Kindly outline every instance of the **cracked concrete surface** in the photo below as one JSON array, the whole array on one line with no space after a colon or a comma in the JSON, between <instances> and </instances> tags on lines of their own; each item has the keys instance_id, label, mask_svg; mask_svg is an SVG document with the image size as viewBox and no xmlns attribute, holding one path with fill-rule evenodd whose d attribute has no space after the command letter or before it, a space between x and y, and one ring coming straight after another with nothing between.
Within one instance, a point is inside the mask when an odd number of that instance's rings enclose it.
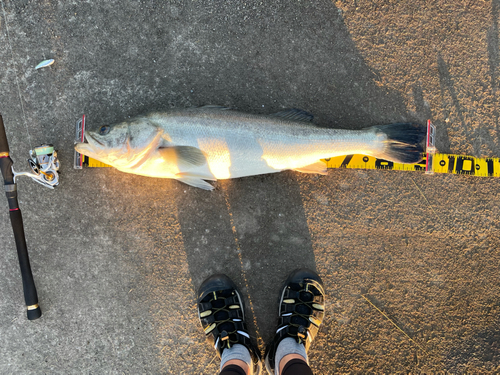
<instances>
[{"instance_id":1,"label":"cracked concrete surface","mask_svg":"<svg viewBox=\"0 0 500 375\"><path fill-rule=\"evenodd\" d=\"M498 92L499 57L498 26L500 1L282 1L57 1L1 0L0 35L0 105L15 167L22 170L30 148L47 141L56 145L62 164L60 186L53 192L23 178L18 184L29 252L43 316L34 322L26 321L17 257L6 205L0 212L0 374L127 373L205 374L217 372L219 361L205 340L196 316L196 290L206 276L223 271L239 285L246 300L251 333L262 350L273 335L279 286L291 270L303 265L317 270L325 282L328 301L325 322L309 354L314 373L495 373L500 371L499 326L499 179L449 175L426 176L417 172L332 170L325 177L290 172L217 182L215 192L200 191L173 181L127 175L110 168L73 170L74 123L84 113L90 128L116 122L144 112L168 108L216 104L254 113L270 113L295 106L313 113L318 126L355 129L388 122L433 120L438 130L437 149L449 153L499 157ZM56 59L51 68L33 69L41 60Z\"/></svg>"}]
</instances>

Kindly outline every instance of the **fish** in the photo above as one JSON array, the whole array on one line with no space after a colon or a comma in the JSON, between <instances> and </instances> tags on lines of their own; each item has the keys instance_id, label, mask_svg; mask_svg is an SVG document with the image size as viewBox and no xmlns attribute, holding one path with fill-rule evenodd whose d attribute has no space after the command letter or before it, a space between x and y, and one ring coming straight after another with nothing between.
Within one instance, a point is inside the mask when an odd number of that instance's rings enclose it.
<instances>
[{"instance_id":1,"label":"fish","mask_svg":"<svg viewBox=\"0 0 500 375\"><path fill-rule=\"evenodd\" d=\"M422 158L423 149L422 142L426 133L426 127L417 123L401 123L371 126L360 130L334 129L315 126L312 122L314 116L300 109L288 109L269 115L243 113L226 107L209 105L201 107L171 110L146 114L112 125L103 125L96 131L85 131L86 141L75 145L75 151L114 167L120 171L150 177L174 179L188 185L207 190L213 190L214 186L207 181L235 178L272 173L288 170L310 173L327 174L326 165L321 159L343 155L362 154L399 163L418 163Z\"/></svg>"}]
</instances>

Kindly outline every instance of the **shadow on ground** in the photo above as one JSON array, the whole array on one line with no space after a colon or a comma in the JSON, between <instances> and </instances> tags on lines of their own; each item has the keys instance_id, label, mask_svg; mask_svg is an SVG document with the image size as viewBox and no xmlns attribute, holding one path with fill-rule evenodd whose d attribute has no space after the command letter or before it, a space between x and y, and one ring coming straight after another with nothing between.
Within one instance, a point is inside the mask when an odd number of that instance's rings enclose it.
<instances>
[{"instance_id":1,"label":"shadow on ground","mask_svg":"<svg viewBox=\"0 0 500 375\"><path fill-rule=\"evenodd\" d=\"M23 180L19 187L27 238L44 316L38 322L26 322L14 247L6 212L0 212L1 255L0 334L7 345L0 346L0 373L216 373L219 364L213 349L206 344L195 312L196 288L212 273L223 272L232 277L245 293L252 334L261 346L273 336L278 291L287 274L300 265L316 269L325 280L328 300L326 322L309 354L316 373L420 372L498 370L495 328L498 324L498 182L458 176L426 177L386 171L330 171L327 177L290 172L217 182L215 192L205 192L174 182L124 174L112 169L72 170L75 121L85 112L91 129L149 111L210 104L222 105L254 113L272 113L287 108L300 108L314 114L318 126L357 129L370 125L406 121L423 121L434 115L438 124L438 147L454 152L493 153L498 145L498 110L488 112L487 103L498 104L483 92L498 90L498 0L484 16L484 6L472 1L467 8L450 2L356 2L252 1L240 2L115 0L99 2L2 1L1 22L2 61L0 102L14 161L24 161L31 146L50 141L58 148L62 166L61 187L49 193ZM382 310L431 354L426 357L373 306ZM35 70L36 64L51 57L57 62L49 69ZM416 53L435 43L433 56ZM466 39L479 34L482 40ZM416 106L409 112L406 102ZM474 60L478 54L486 63Z\"/></svg>"}]
</instances>

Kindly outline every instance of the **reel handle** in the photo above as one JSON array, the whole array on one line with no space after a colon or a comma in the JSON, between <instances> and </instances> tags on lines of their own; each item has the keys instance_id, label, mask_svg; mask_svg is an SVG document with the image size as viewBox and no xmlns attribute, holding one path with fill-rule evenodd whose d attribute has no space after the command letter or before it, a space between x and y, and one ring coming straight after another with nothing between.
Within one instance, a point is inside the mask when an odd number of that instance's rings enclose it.
<instances>
[{"instance_id":1,"label":"reel handle","mask_svg":"<svg viewBox=\"0 0 500 375\"><path fill-rule=\"evenodd\" d=\"M17 193L17 186L14 181L14 177L12 169L13 162L9 155L9 148L2 117L0 114L0 168L4 181L4 185L9 207L11 224L13 229L21 272L25 301L27 308L27 316L28 320L33 320L39 318L42 314L39 306L37 293L30 265L24 230L22 217L18 202Z\"/></svg>"}]
</instances>

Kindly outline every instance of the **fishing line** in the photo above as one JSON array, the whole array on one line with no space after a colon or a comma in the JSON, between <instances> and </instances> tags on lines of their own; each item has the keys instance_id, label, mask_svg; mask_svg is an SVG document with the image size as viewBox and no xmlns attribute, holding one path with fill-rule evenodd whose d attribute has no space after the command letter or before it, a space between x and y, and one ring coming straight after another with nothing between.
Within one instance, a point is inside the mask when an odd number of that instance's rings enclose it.
<instances>
[{"instance_id":1,"label":"fishing line","mask_svg":"<svg viewBox=\"0 0 500 375\"><path fill-rule=\"evenodd\" d=\"M31 139L27 123L25 111L23 103L17 71L14 59L13 51L10 36L6 14L3 0L0 0L2 7L3 15L4 19L7 38L11 54L11 59L15 74L16 84L17 84L18 94L20 102L23 115L24 124L27 132L29 144L30 144L30 149L33 149L31 142Z\"/></svg>"}]
</instances>

